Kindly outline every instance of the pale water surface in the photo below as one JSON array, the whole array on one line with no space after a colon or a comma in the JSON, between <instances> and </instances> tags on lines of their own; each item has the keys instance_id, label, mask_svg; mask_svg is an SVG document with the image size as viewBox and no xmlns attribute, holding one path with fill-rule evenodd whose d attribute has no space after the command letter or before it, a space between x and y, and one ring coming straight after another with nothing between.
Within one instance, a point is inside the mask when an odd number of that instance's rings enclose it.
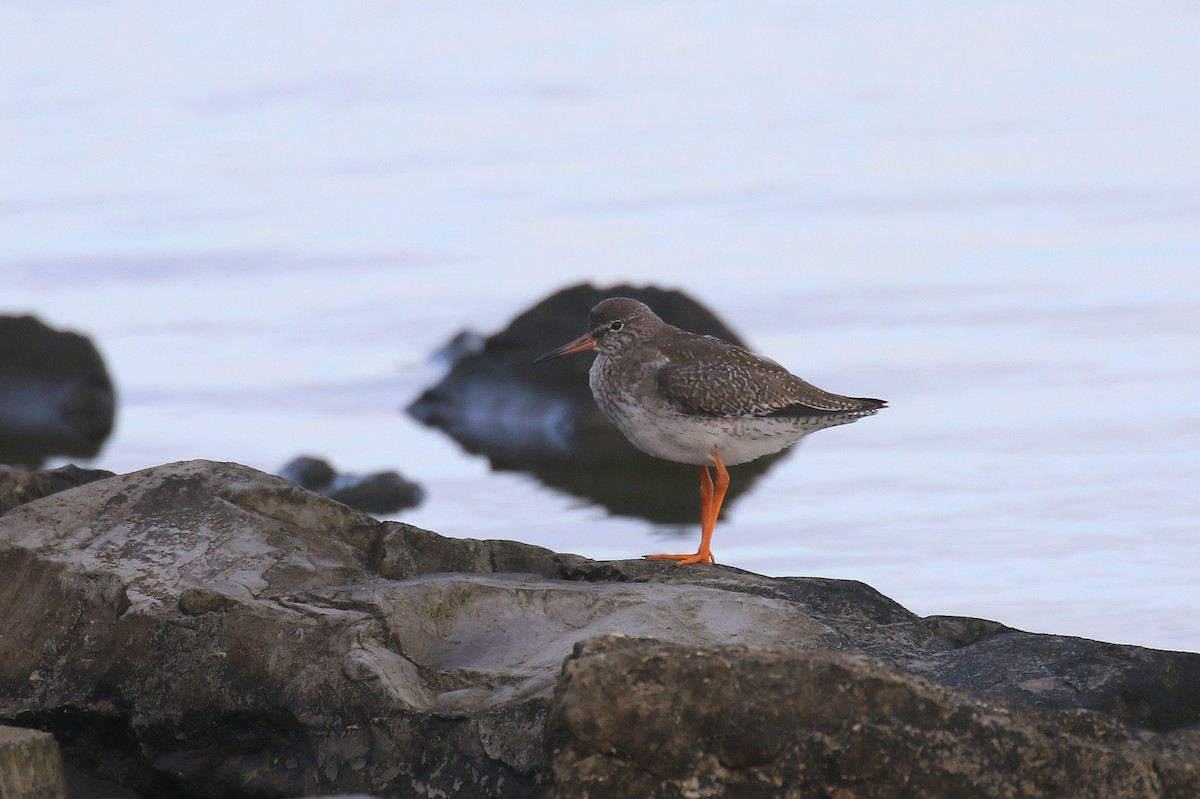
<instances>
[{"instance_id":1,"label":"pale water surface","mask_svg":"<svg viewBox=\"0 0 1200 799\"><path fill-rule=\"evenodd\" d=\"M49 0L0 6L0 312L27 312L95 337L120 387L119 427L94 465L122 472L187 457L233 460L271 471L302 451L325 456L346 471L397 468L428 488L427 503L399 518L449 535L512 538L604 559L693 545L697 534L612 517L515 473L499 473L399 412L440 374L426 358L463 326L490 333L548 292L582 279L679 287L708 305L758 349L829 390L890 399L880 416L813 436L727 511L714 543L720 561L763 573L861 579L918 612L978 615L1028 629L1196 651L1200 645L1200 5L1186 2L837 4L800 2L690 3L339 2L83 3Z\"/></svg>"}]
</instances>

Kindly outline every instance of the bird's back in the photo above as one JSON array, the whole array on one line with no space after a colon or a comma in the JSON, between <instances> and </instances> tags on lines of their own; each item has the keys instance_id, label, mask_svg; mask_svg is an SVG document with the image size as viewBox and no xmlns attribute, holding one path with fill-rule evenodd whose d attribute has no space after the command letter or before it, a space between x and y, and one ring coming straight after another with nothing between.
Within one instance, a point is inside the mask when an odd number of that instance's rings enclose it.
<instances>
[{"instance_id":1,"label":"bird's back","mask_svg":"<svg viewBox=\"0 0 1200 799\"><path fill-rule=\"evenodd\" d=\"M657 369L656 382L665 399L684 413L712 416L803 417L849 414L867 415L886 405L882 400L849 397L826 391L793 374L776 362L719 339L678 331L663 339L659 348L663 357Z\"/></svg>"}]
</instances>

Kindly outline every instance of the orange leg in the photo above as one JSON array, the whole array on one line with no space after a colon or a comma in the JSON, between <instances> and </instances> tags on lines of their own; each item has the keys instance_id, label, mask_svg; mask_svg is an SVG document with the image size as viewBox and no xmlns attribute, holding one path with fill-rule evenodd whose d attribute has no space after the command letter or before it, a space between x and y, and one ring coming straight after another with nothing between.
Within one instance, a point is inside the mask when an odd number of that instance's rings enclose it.
<instances>
[{"instance_id":1,"label":"orange leg","mask_svg":"<svg viewBox=\"0 0 1200 799\"><path fill-rule=\"evenodd\" d=\"M644 556L650 559L667 559L675 561L677 565L687 565L698 563L714 564L715 560L710 547L715 525L729 485L729 475L718 454L712 454L716 471L716 481L715 488L707 467L701 465L701 515L702 539L698 551L693 554L656 554Z\"/></svg>"},{"instance_id":2,"label":"orange leg","mask_svg":"<svg viewBox=\"0 0 1200 799\"><path fill-rule=\"evenodd\" d=\"M714 491L713 483L711 475L707 466L699 466L700 476L701 514L702 529L706 529L713 499Z\"/></svg>"}]
</instances>

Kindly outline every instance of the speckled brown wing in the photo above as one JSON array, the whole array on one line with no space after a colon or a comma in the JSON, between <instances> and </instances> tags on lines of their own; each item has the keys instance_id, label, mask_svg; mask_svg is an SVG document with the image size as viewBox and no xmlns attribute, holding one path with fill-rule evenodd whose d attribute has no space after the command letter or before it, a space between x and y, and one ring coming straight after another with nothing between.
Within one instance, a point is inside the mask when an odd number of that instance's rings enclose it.
<instances>
[{"instance_id":1,"label":"speckled brown wing","mask_svg":"<svg viewBox=\"0 0 1200 799\"><path fill-rule=\"evenodd\" d=\"M716 338L681 334L661 341L661 351L668 361L659 368L656 382L668 402L683 413L718 417L753 416L799 417L858 412L865 415L882 406L882 401L846 397L825 391L793 375L779 364Z\"/></svg>"}]
</instances>

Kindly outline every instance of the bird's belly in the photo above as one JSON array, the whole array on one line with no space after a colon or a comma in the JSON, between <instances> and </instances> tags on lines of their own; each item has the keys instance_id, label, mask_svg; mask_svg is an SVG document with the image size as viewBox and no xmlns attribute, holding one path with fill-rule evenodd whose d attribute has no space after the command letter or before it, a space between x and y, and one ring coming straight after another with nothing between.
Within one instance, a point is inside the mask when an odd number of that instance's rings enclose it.
<instances>
[{"instance_id":1,"label":"bird's belly","mask_svg":"<svg viewBox=\"0 0 1200 799\"><path fill-rule=\"evenodd\" d=\"M698 465L712 465L712 454L716 452L727 466L744 463L779 451L793 444L816 427L806 424L805 420L751 417L709 417L686 415L669 409L648 413L638 406L617 402L602 407L606 415L635 446L650 455L676 462Z\"/></svg>"}]
</instances>

